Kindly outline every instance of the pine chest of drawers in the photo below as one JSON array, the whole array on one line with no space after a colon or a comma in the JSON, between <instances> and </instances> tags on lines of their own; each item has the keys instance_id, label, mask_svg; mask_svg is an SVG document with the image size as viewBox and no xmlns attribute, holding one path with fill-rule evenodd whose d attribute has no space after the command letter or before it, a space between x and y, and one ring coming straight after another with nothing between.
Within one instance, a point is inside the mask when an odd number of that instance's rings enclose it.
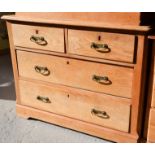
<instances>
[{"instance_id":1,"label":"pine chest of drawers","mask_svg":"<svg viewBox=\"0 0 155 155\"><path fill-rule=\"evenodd\" d=\"M142 122L143 104L145 81L146 60L148 51L148 35L151 29L147 26L139 26L139 13L86 13L84 16L84 13L18 13L14 16L8 16L2 17L7 20L11 51L16 86L17 104L17 114L26 118L35 118L92 135L113 141L120 142L136 142L140 140ZM117 23L115 17L119 19L119 23ZM109 21L109 15L113 20ZM132 21L130 17L134 17Z\"/></svg>"}]
</instances>

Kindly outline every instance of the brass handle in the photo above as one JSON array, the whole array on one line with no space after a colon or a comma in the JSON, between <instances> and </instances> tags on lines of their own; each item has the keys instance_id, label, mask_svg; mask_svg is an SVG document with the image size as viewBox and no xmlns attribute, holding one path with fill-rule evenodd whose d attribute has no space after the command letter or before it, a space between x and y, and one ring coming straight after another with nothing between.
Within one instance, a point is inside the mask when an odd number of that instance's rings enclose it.
<instances>
[{"instance_id":1,"label":"brass handle","mask_svg":"<svg viewBox=\"0 0 155 155\"><path fill-rule=\"evenodd\" d=\"M91 47L92 48L101 53L109 53L111 50L107 44L100 44L92 42Z\"/></svg>"},{"instance_id":2,"label":"brass handle","mask_svg":"<svg viewBox=\"0 0 155 155\"><path fill-rule=\"evenodd\" d=\"M37 100L41 101L45 103L51 103L50 99L47 97L37 96Z\"/></svg>"},{"instance_id":3,"label":"brass handle","mask_svg":"<svg viewBox=\"0 0 155 155\"><path fill-rule=\"evenodd\" d=\"M93 80L101 84L108 85L112 84L112 81L106 76L101 77L103 76L101 76L93 75L92 80Z\"/></svg>"},{"instance_id":4,"label":"brass handle","mask_svg":"<svg viewBox=\"0 0 155 155\"><path fill-rule=\"evenodd\" d=\"M91 112L92 114L98 117L105 119L109 119L110 117L107 113L106 111L101 111L94 109L92 109Z\"/></svg>"},{"instance_id":5,"label":"brass handle","mask_svg":"<svg viewBox=\"0 0 155 155\"><path fill-rule=\"evenodd\" d=\"M45 76L51 75L50 74L50 70L46 67L36 66L34 67L36 72L41 74Z\"/></svg>"},{"instance_id":6,"label":"brass handle","mask_svg":"<svg viewBox=\"0 0 155 155\"><path fill-rule=\"evenodd\" d=\"M32 35L30 38L31 41L37 44L43 46L45 46L49 43L44 39L46 38L42 37Z\"/></svg>"}]
</instances>

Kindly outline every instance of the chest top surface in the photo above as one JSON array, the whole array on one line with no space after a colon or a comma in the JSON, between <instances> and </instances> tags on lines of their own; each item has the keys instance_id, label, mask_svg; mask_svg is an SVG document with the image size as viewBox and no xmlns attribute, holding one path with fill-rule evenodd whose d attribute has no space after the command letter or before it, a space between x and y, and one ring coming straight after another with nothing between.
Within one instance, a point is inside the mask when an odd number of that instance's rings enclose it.
<instances>
[{"instance_id":1,"label":"chest top surface","mask_svg":"<svg viewBox=\"0 0 155 155\"><path fill-rule=\"evenodd\" d=\"M2 18L6 20L20 22L27 22L43 24L50 24L68 26L86 27L91 28L97 28L125 30L137 31L146 32L150 31L151 28L152 30L152 25L155 25L155 13L148 13L142 12L144 13L136 12L48 12L44 13L34 12L18 12L14 15L8 16L3 16Z\"/></svg>"}]
</instances>

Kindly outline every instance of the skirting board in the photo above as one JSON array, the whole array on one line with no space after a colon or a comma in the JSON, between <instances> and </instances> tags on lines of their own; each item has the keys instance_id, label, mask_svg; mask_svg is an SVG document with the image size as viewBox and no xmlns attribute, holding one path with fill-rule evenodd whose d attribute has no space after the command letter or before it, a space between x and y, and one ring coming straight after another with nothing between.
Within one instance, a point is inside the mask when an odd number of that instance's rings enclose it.
<instances>
[{"instance_id":1,"label":"skirting board","mask_svg":"<svg viewBox=\"0 0 155 155\"><path fill-rule=\"evenodd\" d=\"M125 133L118 131L110 129L95 125L96 124L91 124L83 121L77 120L67 117L44 111L25 106L24 105L16 104L16 111L17 115L23 117L27 119L30 118L32 118L44 121L50 123L68 128L85 133L98 137L116 142L124 143L122 142L129 143L134 143L138 141L138 136L131 135L127 133Z\"/></svg>"}]
</instances>

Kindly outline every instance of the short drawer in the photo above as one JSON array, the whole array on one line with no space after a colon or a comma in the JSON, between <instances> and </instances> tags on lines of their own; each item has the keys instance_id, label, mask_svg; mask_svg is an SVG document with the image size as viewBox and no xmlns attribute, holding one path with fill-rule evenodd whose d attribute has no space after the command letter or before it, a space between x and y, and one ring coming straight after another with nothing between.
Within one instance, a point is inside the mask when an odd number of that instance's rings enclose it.
<instances>
[{"instance_id":1,"label":"short drawer","mask_svg":"<svg viewBox=\"0 0 155 155\"><path fill-rule=\"evenodd\" d=\"M155 109L153 108L151 108L150 113L149 122L148 135L148 141L151 142L155 142Z\"/></svg>"},{"instance_id":2,"label":"short drawer","mask_svg":"<svg viewBox=\"0 0 155 155\"><path fill-rule=\"evenodd\" d=\"M132 92L132 87L133 69L129 68L111 65L91 62L60 57L42 54L38 54L29 52L21 51L17 51L17 57L18 63L19 75L23 77L35 79L44 81L49 82L61 84L93 91L104 93L131 98Z\"/></svg>"},{"instance_id":3,"label":"short drawer","mask_svg":"<svg viewBox=\"0 0 155 155\"><path fill-rule=\"evenodd\" d=\"M12 28L13 38L15 46L19 46L24 47L37 49L54 51L55 52L64 52L64 30L61 28L48 27L36 26L26 25L16 24L12 24Z\"/></svg>"},{"instance_id":4,"label":"short drawer","mask_svg":"<svg viewBox=\"0 0 155 155\"><path fill-rule=\"evenodd\" d=\"M115 33L101 32L85 31L79 30L70 30L69 28L68 33L68 53L79 55L88 56L93 57L106 59L118 61L133 63L134 58L135 46L136 42L134 41L136 40L134 35L119 34Z\"/></svg>"},{"instance_id":5,"label":"short drawer","mask_svg":"<svg viewBox=\"0 0 155 155\"><path fill-rule=\"evenodd\" d=\"M78 89L67 87L56 85L49 85L48 83L48 86L40 84L36 84L31 82L21 81L19 81L21 104L22 104L42 110L51 112L57 114L58 114L77 119L91 123L115 129L126 132L128 132L129 128L130 108L130 104L131 100L123 98L100 94Z\"/></svg>"}]
</instances>

